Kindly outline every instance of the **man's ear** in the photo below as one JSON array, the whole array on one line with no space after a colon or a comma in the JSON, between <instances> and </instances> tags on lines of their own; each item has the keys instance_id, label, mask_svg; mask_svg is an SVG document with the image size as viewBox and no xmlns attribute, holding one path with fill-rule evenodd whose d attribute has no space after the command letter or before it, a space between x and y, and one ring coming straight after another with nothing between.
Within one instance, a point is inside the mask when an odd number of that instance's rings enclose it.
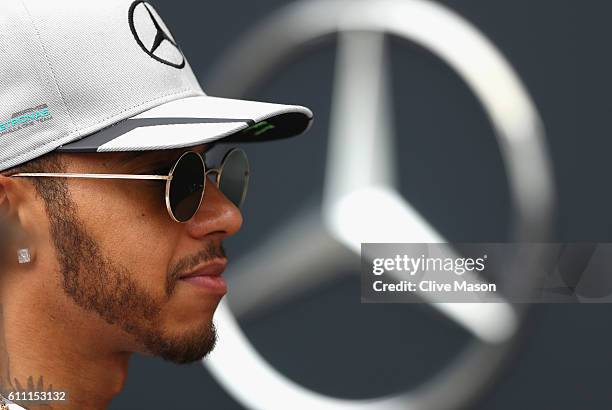
<instances>
[{"instance_id":1,"label":"man's ear","mask_svg":"<svg viewBox=\"0 0 612 410\"><path fill-rule=\"evenodd\" d=\"M18 242L27 242L28 238L27 228L29 217L27 216L28 212L27 202L29 198L33 198L32 193L33 187L29 186L25 181L19 181L0 174L0 234L2 239L0 239L0 251L4 254L9 249L13 249Z\"/></svg>"},{"instance_id":2,"label":"man's ear","mask_svg":"<svg viewBox=\"0 0 612 410\"><path fill-rule=\"evenodd\" d=\"M12 241L13 233L13 224L10 217L11 213L11 206L7 190L5 186L8 178L0 175L0 271L6 262L8 250Z\"/></svg>"},{"instance_id":3,"label":"man's ear","mask_svg":"<svg viewBox=\"0 0 612 410\"><path fill-rule=\"evenodd\" d=\"M15 224L18 213L18 208L23 198L23 193L19 191L24 189L13 179L3 175L0 175L0 221L7 223L11 223Z\"/></svg>"}]
</instances>

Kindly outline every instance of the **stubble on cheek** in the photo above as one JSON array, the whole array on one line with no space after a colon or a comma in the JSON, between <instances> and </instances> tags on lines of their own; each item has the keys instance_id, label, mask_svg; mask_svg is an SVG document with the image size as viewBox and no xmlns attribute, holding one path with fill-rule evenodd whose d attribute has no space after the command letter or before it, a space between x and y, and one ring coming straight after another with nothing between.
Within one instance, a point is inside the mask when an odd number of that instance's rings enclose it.
<instances>
[{"instance_id":1,"label":"stubble on cheek","mask_svg":"<svg viewBox=\"0 0 612 410\"><path fill-rule=\"evenodd\" d=\"M179 274L210 258L225 256L220 244L212 244L194 256L186 257L174 266L163 280L164 292L155 295L136 281L134 273L110 255L106 255L94 238L87 230L85 221L81 219L75 202L68 187L68 181L59 178L42 181L33 180L43 200L49 223L49 231L58 262L61 287L66 295L79 307L98 316L111 325L116 326L131 335L142 348L140 352L152 354L177 363L187 363L199 359L213 349L217 334L211 321L206 321L193 328L178 335L167 335L161 322L162 308L174 292ZM94 193L79 190L76 195L90 203L88 196ZM61 164L55 169L45 169L46 172L69 172Z\"/></svg>"}]
</instances>

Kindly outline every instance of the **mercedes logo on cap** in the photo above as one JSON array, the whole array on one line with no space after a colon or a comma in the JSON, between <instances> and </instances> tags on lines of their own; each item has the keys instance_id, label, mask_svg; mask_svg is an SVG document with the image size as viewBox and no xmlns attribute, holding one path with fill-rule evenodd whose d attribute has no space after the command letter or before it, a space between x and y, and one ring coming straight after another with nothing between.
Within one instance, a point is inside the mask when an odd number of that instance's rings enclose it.
<instances>
[{"instance_id":1,"label":"mercedes logo on cap","mask_svg":"<svg viewBox=\"0 0 612 410\"><path fill-rule=\"evenodd\" d=\"M130 28L137 42L144 51L152 58L162 63L176 68L181 69L185 66L185 59L183 54L176 42L174 40L169 31L152 6L146 1L138 0L133 2L129 10L129 20Z\"/></svg>"}]
</instances>

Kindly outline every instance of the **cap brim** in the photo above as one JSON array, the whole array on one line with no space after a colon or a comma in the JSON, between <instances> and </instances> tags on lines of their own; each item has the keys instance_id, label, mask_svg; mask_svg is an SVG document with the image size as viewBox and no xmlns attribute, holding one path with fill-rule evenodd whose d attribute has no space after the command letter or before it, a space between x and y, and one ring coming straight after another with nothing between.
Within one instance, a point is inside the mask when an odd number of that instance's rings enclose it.
<instances>
[{"instance_id":1,"label":"cap brim","mask_svg":"<svg viewBox=\"0 0 612 410\"><path fill-rule=\"evenodd\" d=\"M309 109L299 106L285 105L203 96L198 96L176 100L163 104L57 149L61 152L116 152L162 150L195 146L221 140L225 142L254 142L287 138L303 133L310 125L313 115Z\"/></svg>"}]
</instances>

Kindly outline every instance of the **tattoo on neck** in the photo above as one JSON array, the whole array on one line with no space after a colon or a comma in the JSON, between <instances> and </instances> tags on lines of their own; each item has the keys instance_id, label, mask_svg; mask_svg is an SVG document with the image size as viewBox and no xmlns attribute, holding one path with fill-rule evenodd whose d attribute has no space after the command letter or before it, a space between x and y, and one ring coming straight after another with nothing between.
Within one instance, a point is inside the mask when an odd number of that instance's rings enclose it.
<instances>
[{"instance_id":1,"label":"tattoo on neck","mask_svg":"<svg viewBox=\"0 0 612 410\"><path fill-rule=\"evenodd\" d=\"M38 379L35 385L33 376L30 376L25 383L17 378L11 376L10 369L10 361L8 349L6 343L4 314L2 304L0 304L0 395L6 398L11 393L15 393L20 392L24 393L31 392L46 392L53 391L53 385L45 387L42 374ZM32 409L42 409L49 410L53 408L47 403L32 403Z\"/></svg>"},{"instance_id":2,"label":"tattoo on neck","mask_svg":"<svg viewBox=\"0 0 612 410\"><path fill-rule=\"evenodd\" d=\"M0 394L4 395L11 391L16 391L12 383L11 384L10 367L10 363L9 356L6 344L5 335L5 331L4 314L2 305L0 303Z\"/></svg>"}]
</instances>

